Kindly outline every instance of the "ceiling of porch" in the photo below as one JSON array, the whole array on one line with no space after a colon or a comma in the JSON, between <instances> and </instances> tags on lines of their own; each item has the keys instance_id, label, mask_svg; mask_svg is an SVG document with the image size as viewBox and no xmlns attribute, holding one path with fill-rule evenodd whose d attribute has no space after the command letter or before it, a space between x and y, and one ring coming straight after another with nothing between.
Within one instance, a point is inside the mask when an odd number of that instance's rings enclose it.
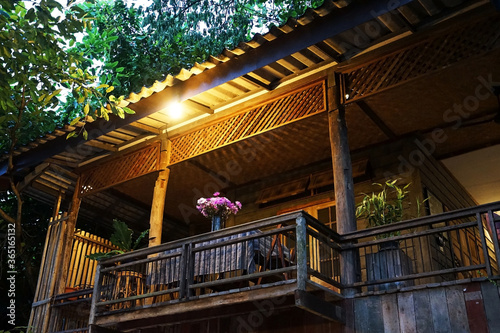
<instances>
[{"instance_id":1,"label":"ceiling of porch","mask_svg":"<svg viewBox=\"0 0 500 333\"><path fill-rule=\"evenodd\" d=\"M350 147L353 152L409 135L420 135L420 143L439 159L500 143L500 124L493 122L491 117L499 110L499 105L491 91L481 86L485 83L477 77L495 81L500 79L500 64L496 61L500 56L498 50L480 59L472 59L401 86L367 98L360 104L354 103L347 107L347 121ZM267 181L286 172L291 172L319 162L329 163L331 157L328 128L328 116L326 112L218 149L172 166L167 193L166 212L171 218L188 223L203 221L202 217L192 211L197 199L219 190L225 192L246 185ZM138 199L147 206L152 200L152 186L156 175L151 175L114 187L118 191ZM457 126L457 118L446 117L446 112L458 104L463 105L468 96L474 96L478 92L484 97L474 109L463 107L468 116L462 118L461 128ZM485 157L484 164L497 158L493 153ZM461 160L462 168L474 169L469 162ZM433 133L440 133L437 141Z\"/></svg>"}]
</instances>

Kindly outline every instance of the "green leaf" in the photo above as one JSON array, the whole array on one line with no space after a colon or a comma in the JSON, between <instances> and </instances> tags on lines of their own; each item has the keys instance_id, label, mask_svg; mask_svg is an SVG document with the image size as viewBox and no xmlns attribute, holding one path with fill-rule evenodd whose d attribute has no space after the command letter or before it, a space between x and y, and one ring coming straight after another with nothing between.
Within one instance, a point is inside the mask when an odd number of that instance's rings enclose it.
<instances>
[{"instance_id":1,"label":"green leaf","mask_svg":"<svg viewBox=\"0 0 500 333\"><path fill-rule=\"evenodd\" d=\"M83 111L86 116L89 112L90 106L90 105L87 103L85 106Z\"/></svg>"},{"instance_id":2,"label":"green leaf","mask_svg":"<svg viewBox=\"0 0 500 333\"><path fill-rule=\"evenodd\" d=\"M123 111L124 109L125 113L130 114L135 114L135 111L127 107L123 107Z\"/></svg>"},{"instance_id":3,"label":"green leaf","mask_svg":"<svg viewBox=\"0 0 500 333\"><path fill-rule=\"evenodd\" d=\"M47 103L54 97L60 93L61 91L61 89L58 89L56 90L46 97L44 102Z\"/></svg>"},{"instance_id":4,"label":"green leaf","mask_svg":"<svg viewBox=\"0 0 500 333\"><path fill-rule=\"evenodd\" d=\"M83 133L82 134L84 139L87 140L88 140L88 132L84 129L83 128Z\"/></svg>"},{"instance_id":5,"label":"green leaf","mask_svg":"<svg viewBox=\"0 0 500 333\"><path fill-rule=\"evenodd\" d=\"M123 109L120 107L118 107L116 108L117 114L121 119L124 119L125 114L124 113Z\"/></svg>"},{"instance_id":6,"label":"green leaf","mask_svg":"<svg viewBox=\"0 0 500 333\"><path fill-rule=\"evenodd\" d=\"M74 119L70 122L70 126L74 126L75 125L80 121L81 117L78 117Z\"/></svg>"},{"instance_id":7,"label":"green leaf","mask_svg":"<svg viewBox=\"0 0 500 333\"><path fill-rule=\"evenodd\" d=\"M114 231L110 238L111 243L116 246L121 250L128 251L132 250L132 230L123 222L117 219L113 219L113 225Z\"/></svg>"},{"instance_id":8,"label":"green leaf","mask_svg":"<svg viewBox=\"0 0 500 333\"><path fill-rule=\"evenodd\" d=\"M73 132L68 133L68 136L67 134L66 139L73 138L71 137L76 137L77 135L77 133L73 131Z\"/></svg>"},{"instance_id":9,"label":"green leaf","mask_svg":"<svg viewBox=\"0 0 500 333\"><path fill-rule=\"evenodd\" d=\"M134 244L132 248L133 250L137 249L140 244L140 243L145 236L149 233L149 229L148 229L144 231L139 235L139 236L134 243Z\"/></svg>"}]
</instances>

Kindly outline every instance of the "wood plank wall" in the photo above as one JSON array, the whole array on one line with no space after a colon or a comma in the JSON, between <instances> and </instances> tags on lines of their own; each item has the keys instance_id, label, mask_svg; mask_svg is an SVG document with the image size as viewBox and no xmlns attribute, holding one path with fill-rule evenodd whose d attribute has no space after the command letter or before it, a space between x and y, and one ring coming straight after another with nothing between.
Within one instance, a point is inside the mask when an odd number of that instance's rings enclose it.
<instances>
[{"instance_id":1,"label":"wood plank wall","mask_svg":"<svg viewBox=\"0 0 500 333\"><path fill-rule=\"evenodd\" d=\"M455 333L491 333L500 332L500 323L498 319L500 312L500 289L491 282L473 282L465 284L435 287L403 292L393 293L356 298L354 304L355 332L407 332L430 333L446 332Z\"/></svg>"}]
</instances>

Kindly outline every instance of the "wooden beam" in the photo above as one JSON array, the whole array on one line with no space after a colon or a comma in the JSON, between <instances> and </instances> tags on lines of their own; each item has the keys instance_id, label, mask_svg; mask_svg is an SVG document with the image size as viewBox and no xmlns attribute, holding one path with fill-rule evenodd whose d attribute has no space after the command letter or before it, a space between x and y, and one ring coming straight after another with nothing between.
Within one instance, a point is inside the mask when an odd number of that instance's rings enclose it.
<instances>
[{"instance_id":1,"label":"wooden beam","mask_svg":"<svg viewBox=\"0 0 500 333\"><path fill-rule=\"evenodd\" d=\"M271 84L267 84L250 75L247 74L242 77L253 83L269 91L273 90L276 87L272 87Z\"/></svg>"},{"instance_id":2,"label":"wooden beam","mask_svg":"<svg viewBox=\"0 0 500 333\"><path fill-rule=\"evenodd\" d=\"M345 114L344 95L344 78L342 74L336 73L328 78L328 93L329 107L329 128L334 180L334 185L336 205L337 227L338 234L342 234L355 231L357 227L355 213L354 187L352 175L352 169ZM341 258L341 275L343 284L350 284L355 282L357 265L354 251L343 251ZM354 290L345 288L344 292L347 296L351 296L355 294ZM331 109L336 105L337 109ZM334 99L335 103L331 103Z\"/></svg>"},{"instance_id":3,"label":"wooden beam","mask_svg":"<svg viewBox=\"0 0 500 333\"><path fill-rule=\"evenodd\" d=\"M242 291L209 297L191 300L188 302L178 302L170 304L166 306L159 306L139 309L134 311L119 313L96 317L94 322L98 325L111 325L118 324L117 326L124 330L153 327L163 324L182 322L186 317L192 321L192 318L214 318L221 317L221 314L225 314L237 315L241 313L247 313L258 309L254 307L249 309L248 305L254 305L264 300L280 300L279 305L276 301L275 309L286 307L294 306L293 299L288 303L288 296L293 296L296 289L296 284L290 284L257 289L249 291ZM240 313L240 306L243 307Z\"/></svg>"},{"instance_id":4,"label":"wooden beam","mask_svg":"<svg viewBox=\"0 0 500 333\"><path fill-rule=\"evenodd\" d=\"M118 333L123 331L121 331L112 329L105 327L99 326L92 324L93 325L89 325L89 333Z\"/></svg>"},{"instance_id":5,"label":"wooden beam","mask_svg":"<svg viewBox=\"0 0 500 333\"><path fill-rule=\"evenodd\" d=\"M385 123L373 110L364 100L360 100L356 102L356 103L361 109L382 131L389 139L395 139L397 136Z\"/></svg>"},{"instance_id":6,"label":"wooden beam","mask_svg":"<svg viewBox=\"0 0 500 333\"><path fill-rule=\"evenodd\" d=\"M30 173L17 185L17 189L21 192L25 187L29 185L45 171L50 165L49 163L45 163L38 165L35 169L35 170Z\"/></svg>"},{"instance_id":7,"label":"wooden beam","mask_svg":"<svg viewBox=\"0 0 500 333\"><path fill-rule=\"evenodd\" d=\"M214 112L214 110L209 107L188 99L188 100L185 101L180 104L182 104L189 108L209 114L213 114Z\"/></svg>"},{"instance_id":8,"label":"wooden beam","mask_svg":"<svg viewBox=\"0 0 500 333\"><path fill-rule=\"evenodd\" d=\"M345 316L341 307L337 305L328 302L310 293L300 290L295 291L295 302L296 306L307 311L324 318L329 320L333 320L338 322L345 323Z\"/></svg>"}]
</instances>

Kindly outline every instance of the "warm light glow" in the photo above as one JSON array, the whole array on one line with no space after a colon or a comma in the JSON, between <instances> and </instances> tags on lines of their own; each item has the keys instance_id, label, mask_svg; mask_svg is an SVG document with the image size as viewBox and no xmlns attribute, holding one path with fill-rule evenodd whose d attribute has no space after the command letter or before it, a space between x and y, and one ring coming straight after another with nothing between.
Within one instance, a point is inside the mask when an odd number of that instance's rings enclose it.
<instances>
[{"instance_id":1,"label":"warm light glow","mask_svg":"<svg viewBox=\"0 0 500 333\"><path fill-rule=\"evenodd\" d=\"M177 119L181 117L182 115L182 106L180 103L176 102L172 102L169 106L168 109L168 113L172 118Z\"/></svg>"}]
</instances>

